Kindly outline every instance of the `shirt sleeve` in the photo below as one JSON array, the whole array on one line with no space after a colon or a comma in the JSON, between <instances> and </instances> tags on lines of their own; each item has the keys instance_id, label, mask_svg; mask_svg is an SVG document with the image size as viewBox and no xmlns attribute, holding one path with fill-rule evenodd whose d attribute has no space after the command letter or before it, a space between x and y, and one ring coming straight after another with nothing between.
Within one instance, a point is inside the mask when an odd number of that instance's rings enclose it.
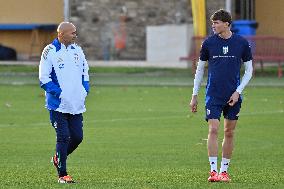
<instances>
[{"instance_id":1,"label":"shirt sleeve","mask_svg":"<svg viewBox=\"0 0 284 189\"><path fill-rule=\"evenodd\" d=\"M201 84L203 77L204 73L204 69L206 61L199 60L196 71L195 75L194 84L193 91L192 95L198 95L199 88Z\"/></svg>"},{"instance_id":2,"label":"shirt sleeve","mask_svg":"<svg viewBox=\"0 0 284 189\"><path fill-rule=\"evenodd\" d=\"M252 76L253 71L252 60L246 62L244 62L245 70L245 72L242 78L242 80L240 84L237 88L236 91L240 94L241 94L243 90L250 80Z\"/></svg>"},{"instance_id":3,"label":"shirt sleeve","mask_svg":"<svg viewBox=\"0 0 284 189\"><path fill-rule=\"evenodd\" d=\"M201 46L200 55L200 60L203 61L208 61L209 59L209 57L208 44L206 39L202 44Z\"/></svg>"},{"instance_id":4,"label":"shirt sleeve","mask_svg":"<svg viewBox=\"0 0 284 189\"><path fill-rule=\"evenodd\" d=\"M57 97L59 97L62 91L59 86L54 83L51 78L52 66L51 58L50 57L52 53L53 47L49 46L46 46L42 53L40 62L39 67L39 79L41 88L42 88L47 92Z\"/></svg>"}]
</instances>

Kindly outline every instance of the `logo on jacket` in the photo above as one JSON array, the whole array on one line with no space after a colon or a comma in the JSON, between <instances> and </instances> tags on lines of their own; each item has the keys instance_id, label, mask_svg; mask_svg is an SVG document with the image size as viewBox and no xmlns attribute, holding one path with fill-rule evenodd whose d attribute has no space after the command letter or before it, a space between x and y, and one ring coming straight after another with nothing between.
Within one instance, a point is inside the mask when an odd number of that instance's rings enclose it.
<instances>
[{"instance_id":1,"label":"logo on jacket","mask_svg":"<svg viewBox=\"0 0 284 189\"><path fill-rule=\"evenodd\" d=\"M228 50L228 46L223 46L223 54L227 54L229 49Z\"/></svg>"},{"instance_id":2,"label":"logo on jacket","mask_svg":"<svg viewBox=\"0 0 284 189\"><path fill-rule=\"evenodd\" d=\"M62 63L60 64L59 64L58 68L59 66L59 70L60 69L64 68L64 64Z\"/></svg>"}]
</instances>

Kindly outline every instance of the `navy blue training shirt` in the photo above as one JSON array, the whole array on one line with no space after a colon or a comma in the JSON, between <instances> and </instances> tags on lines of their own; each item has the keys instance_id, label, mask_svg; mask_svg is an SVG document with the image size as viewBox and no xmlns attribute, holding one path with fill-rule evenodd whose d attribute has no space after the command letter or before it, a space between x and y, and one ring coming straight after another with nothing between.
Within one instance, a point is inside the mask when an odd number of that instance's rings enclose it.
<instances>
[{"instance_id":1,"label":"navy blue training shirt","mask_svg":"<svg viewBox=\"0 0 284 189\"><path fill-rule=\"evenodd\" d=\"M247 40L240 36L241 35L234 34L228 39L224 39L216 34L209 37L203 42L200 53L200 60L204 61L208 61L208 77L206 89L206 103L221 104L227 103L230 97L235 91L240 84L240 70L242 62L244 62L252 60L252 56L250 46Z\"/></svg>"}]
</instances>

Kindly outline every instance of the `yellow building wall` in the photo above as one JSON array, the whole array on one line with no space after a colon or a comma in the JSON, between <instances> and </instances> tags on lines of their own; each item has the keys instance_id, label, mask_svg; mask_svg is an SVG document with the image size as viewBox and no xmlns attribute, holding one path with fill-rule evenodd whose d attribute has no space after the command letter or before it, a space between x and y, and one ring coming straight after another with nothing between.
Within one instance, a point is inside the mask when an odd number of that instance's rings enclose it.
<instances>
[{"instance_id":1,"label":"yellow building wall","mask_svg":"<svg viewBox=\"0 0 284 189\"><path fill-rule=\"evenodd\" d=\"M269 35L280 36L284 36L284 26L283 22L284 18L284 13L283 9L284 5L284 1L282 0L269 0L271 1L263 0L256 0L255 2L256 20L259 24L259 25L256 31L258 36L259 35Z\"/></svg>"},{"instance_id":2,"label":"yellow building wall","mask_svg":"<svg viewBox=\"0 0 284 189\"><path fill-rule=\"evenodd\" d=\"M64 0L0 0L0 24L56 24L56 25L64 20ZM39 30L38 41L34 46L31 46L32 40L31 41L32 34L32 30L14 30L4 31L0 30L0 44L13 48L17 51L19 59L28 59L31 52L34 56L40 56L41 51L46 44L51 42L54 37L56 36L54 31L43 31Z\"/></svg>"},{"instance_id":3,"label":"yellow building wall","mask_svg":"<svg viewBox=\"0 0 284 189\"><path fill-rule=\"evenodd\" d=\"M0 0L0 23L50 23L52 24L61 22L64 18L64 0Z\"/></svg>"}]
</instances>

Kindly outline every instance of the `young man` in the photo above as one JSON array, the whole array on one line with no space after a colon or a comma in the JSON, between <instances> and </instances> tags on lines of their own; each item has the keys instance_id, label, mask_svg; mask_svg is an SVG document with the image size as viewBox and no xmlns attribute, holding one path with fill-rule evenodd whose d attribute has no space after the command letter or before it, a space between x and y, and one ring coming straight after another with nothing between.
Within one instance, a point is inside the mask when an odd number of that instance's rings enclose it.
<instances>
[{"instance_id":1,"label":"young man","mask_svg":"<svg viewBox=\"0 0 284 189\"><path fill-rule=\"evenodd\" d=\"M230 181L228 173L228 169L233 149L233 143L234 131L237 123L242 101L241 93L251 78L253 69L252 64L252 56L249 44L244 38L231 32L230 27L232 22L230 13L223 10L217 10L211 17L212 23L212 27L214 34L206 39L203 43L200 53L200 60L199 60L195 76L192 98L190 103L191 111L193 112L197 112L197 96L204 72L204 67L207 60L208 62L208 79L206 89L205 107L206 117L209 126L208 141L208 153L211 169L208 181L212 182L221 181L226 182ZM222 145L222 157L221 166L219 174L217 168L218 144L218 131L220 123L221 112L224 116L224 137ZM245 67L245 72L240 83L240 70L242 62Z\"/></svg>"},{"instance_id":2,"label":"young man","mask_svg":"<svg viewBox=\"0 0 284 189\"><path fill-rule=\"evenodd\" d=\"M80 47L74 43L76 38L76 27L71 23L67 22L63 22L57 27L58 37L51 44L47 45L43 51L39 67L39 74L40 86L45 90L46 98L46 108L49 110L51 123L56 132L56 152L52 159L52 161L58 172L58 183L75 183L71 176L67 174L66 164L67 156L73 152L83 140L83 118L82 113L86 111L84 103L88 92L89 92L89 84L88 65L81 47Z\"/></svg>"}]
</instances>

